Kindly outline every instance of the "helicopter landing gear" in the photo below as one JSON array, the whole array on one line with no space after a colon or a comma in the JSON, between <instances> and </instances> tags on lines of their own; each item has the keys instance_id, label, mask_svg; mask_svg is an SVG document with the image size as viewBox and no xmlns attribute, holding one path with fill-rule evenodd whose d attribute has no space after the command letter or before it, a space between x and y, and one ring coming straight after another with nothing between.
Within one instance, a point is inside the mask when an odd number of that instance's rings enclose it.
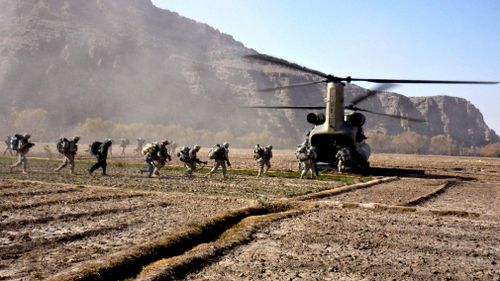
<instances>
[{"instance_id":1,"label":"helicopter landing gear","mask_svg":"<svg viewBox=\"0 0 500 281\"><path fill-rule=\"evenodd\" d=\"M336 160L337 170L339 173L343 173L348 171L351 167L352 161L351 153L349 149L344 147L338 150L335 157Z\"/></svg>"}]
</instances>

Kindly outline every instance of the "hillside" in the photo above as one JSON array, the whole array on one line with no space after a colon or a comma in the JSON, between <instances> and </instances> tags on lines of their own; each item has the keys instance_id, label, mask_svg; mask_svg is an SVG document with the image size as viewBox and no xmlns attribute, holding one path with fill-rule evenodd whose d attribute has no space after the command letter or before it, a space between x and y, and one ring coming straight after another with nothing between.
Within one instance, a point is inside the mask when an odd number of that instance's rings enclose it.
<instances>
[{"instance_id":1,"label":"hillside","mask_svg":"<svg viewBox=\"0 0 500 281\"><path fill-rule=\"evenodd\" d=\"M198 130L228 131L234 134L243 134L268 130L277 138L287 137L299 140L310 126L305 120L306 112L252 110L240 109L240 105L261 104L322 105L324 91L321 86L288 90L275 93L257 93L254 89L313 80L312 76L276 67L258 65L243 61L241 56L255 52L239 42L207 25L180 16L176 13L157 8L148 0L0 0L0 91L2 98L0 105L1 120L0 131L4 134L13 130L11 117L17 112L27 109L44 109L56 137L92 116L123 123L138 122L160 124L175 124ZM385 93L362 104L366 108L386 112L426 118L429 122L425 124L416 124L376 117L368 118L367 129L393 134L410 130L429 136L443 134L465 145L482 145L500 139L484 122L481 113L470 103L462 99L450 97L408 98L394 93ZM353 85L346 90L348 96L359 94L363 89Z\"/></svg>"}]
</instances>

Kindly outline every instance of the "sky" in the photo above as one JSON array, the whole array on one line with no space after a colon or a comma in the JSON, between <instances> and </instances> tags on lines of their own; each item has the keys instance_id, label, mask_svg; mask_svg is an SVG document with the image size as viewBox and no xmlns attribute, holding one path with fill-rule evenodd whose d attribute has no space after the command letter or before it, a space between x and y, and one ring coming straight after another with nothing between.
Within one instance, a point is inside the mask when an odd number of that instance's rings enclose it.
<instances>
[{"instance_id":1,"label":"sky","mask_svg":"<svg viewBox=\"0 0 500 281\"><path fill-rule=\"evenodd\" d=\"M262 53L279 57L336 76L349 76L359 78L373 78L500 81L500 0L417 0L413 1L385 0L338 1L332 0L151 0L155 6L175 12L181 15L209 25L232 36L246 46ZM472 102L482 112L488 126L500 134L500 85L402 85L393 91L408 96L422 96L445 95L462 97ZM365 88L374 88L373 84L357 83Z\"/></svg>"}]
</instances>

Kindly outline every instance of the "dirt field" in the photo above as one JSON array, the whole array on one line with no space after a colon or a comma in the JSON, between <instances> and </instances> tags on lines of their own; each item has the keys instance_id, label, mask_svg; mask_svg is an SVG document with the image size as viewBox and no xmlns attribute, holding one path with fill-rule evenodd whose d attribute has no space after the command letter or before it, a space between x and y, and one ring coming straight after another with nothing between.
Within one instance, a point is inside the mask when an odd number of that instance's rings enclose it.
<instances>
[{"instance_id":1,"label":"dirt field","mask_svg":"<svg viewBox=\"0 0 500 281\"><path fill-rule=\"evenodd\" d=\"M68 171L54 172L59 162L55 160L30 159L30 174L9 173L7 166L14 158L0 158L0 280L37 280L47 278L58 280L120 280L124 279L153 280L380 280L500 280L500 196L500 159L486 158L401 155L374 155L371 161L373 168L371 175L339 175L333 172L325 173L318 180L299 180L292 151L276 151L271 176L256 179L251 151L234 149L231 153L233 165L229 181L218 177L206 179L206 167L192 178L183 177L183 168L175 162L157 178L146 178L137 172L142 165L136 156L112 156L108 178L97 175L90 177L84 173L91 164L91 157L81 157L77 165L77 176L69 176ZM320 192L328 195L305 201L293 200ZM342 186L368 181L344 192L336 192ZM35 151L36 157L49 157L45 151ZM376 180L383 177L399 177L383 183ZM119 268L137 268L126 273Z\"/></svg>"},{"instance_id":2,"label":"dirt field","mask_svg":"<svg viewBox=\"0 0 500 281\"><path fill-rule=\"evenodd\" d=\"M149 241L167 232L175 232L190 223L200 223L216 214L249 205L251 201L228 197L212 197L184 194L141 192L104 188L81 187L55 184L1 180L0 185L1 209L0 238L0 275L2 279L14 279L18 278L41 279L80 262L93 259Z\"/></svg>"}]
</instances>

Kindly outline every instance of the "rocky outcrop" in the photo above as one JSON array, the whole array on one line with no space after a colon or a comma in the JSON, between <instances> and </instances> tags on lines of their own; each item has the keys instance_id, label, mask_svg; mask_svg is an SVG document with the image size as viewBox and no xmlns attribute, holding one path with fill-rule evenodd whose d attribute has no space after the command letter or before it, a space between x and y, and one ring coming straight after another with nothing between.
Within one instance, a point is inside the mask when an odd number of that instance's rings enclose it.
<instances>
[{"instance_id":1,"label":"rocky outcrop","mask_svg":"<svg viewBox=\"0 0 500 281\"><path fill-rule=\"evenodd\" d=\"M89 117L99 117L121 122L145 122L179 124L193 128L217 131L228 130L236 134L267 130L277 137L303 138L303 132L311 127L305 120L307 112L252 110L240 109L240 105L263 104L322 105L324 90L322 86L284 90L274 93L258 93L254 89L307 81L312 81L315 77L274 66L251 63L241 59L243 55L255 52L239 42L211 27L155 7L147 0L0 0L0 91L2 98L0 114L7 117L14 110L30 108L43 108L49 112L49 119L54 128L71 127ZM409 130L428 135L443 133L467 145L480 145L499 138L485 124L479 111L466 101L449 97L409 98L395 94L386 93L368 101L362 106L379 111L428 118L427 124L412 124L405 121L384 119L380 117L368 118L367 128L393 134ZM359 94L365 90L352 84L346 92L349 97ZM468 112L459 116L455 112Z\"/></svg>"}]
</instances>

